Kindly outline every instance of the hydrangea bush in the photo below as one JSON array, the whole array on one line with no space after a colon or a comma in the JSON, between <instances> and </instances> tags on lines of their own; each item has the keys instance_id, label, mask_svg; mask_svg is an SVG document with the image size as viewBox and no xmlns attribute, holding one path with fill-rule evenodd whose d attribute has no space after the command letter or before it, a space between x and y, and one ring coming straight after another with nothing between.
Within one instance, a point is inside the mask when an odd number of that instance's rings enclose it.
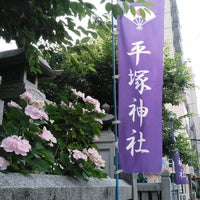
<instances>
[{"instance_id":1,"label":"hydrangea bush","mask_svg":"<svg viewBox=\"0 0 200 200\"><path fill-rule=\"evenodd\" d=\"M94 140L97 140L101 132L102 124L101 118L105 116L104 111L101 110L99 101L89 96L85 96L82 92L71 89L71 95L68 97L61 97L61 103L57 104L52 102L45 102L34 99L30 93L26 92L20 95L20 102L9 101L8 106L5 110L4 118L0 133L0 170L7 172L32 173L40 173L86 177L90 176L97 177L104 177L108 176L101 170L105 166L105 162L99 153Z\"/></svg>"}]
</instances>

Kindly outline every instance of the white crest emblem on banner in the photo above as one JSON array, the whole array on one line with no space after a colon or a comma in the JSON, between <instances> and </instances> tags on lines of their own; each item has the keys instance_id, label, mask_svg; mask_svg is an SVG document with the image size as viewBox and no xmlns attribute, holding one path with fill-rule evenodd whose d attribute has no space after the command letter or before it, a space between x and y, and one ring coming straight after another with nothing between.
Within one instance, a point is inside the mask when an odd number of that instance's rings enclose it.
<instances>
[{"instance_id":1,"label":"white crest emblem on banner","mask_svg":"<svg viewBox=\"0 0 200 200\"><path fill-rule=\"evenodd\" d=\"M144 25L145 24L150 21L154 19L155 17L156 19L156 16L150 9L143 6L136 6L135 8L136 12L135 16L132 14L130 10L124 15L125 17L131 21L136 25L136 29L138 30L142 30ZM141 16L140 12L140 8L141 10L142 8L145 13L145 19Z\"/></svg>"}]
</instances>

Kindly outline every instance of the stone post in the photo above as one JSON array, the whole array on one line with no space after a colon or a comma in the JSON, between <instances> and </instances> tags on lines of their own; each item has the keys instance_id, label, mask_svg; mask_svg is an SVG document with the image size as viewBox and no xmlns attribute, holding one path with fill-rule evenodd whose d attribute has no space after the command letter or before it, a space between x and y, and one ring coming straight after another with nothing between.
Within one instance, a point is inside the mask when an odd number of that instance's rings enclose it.
<instances>
[{"instance_id":1,"label":"stone post","mask_svg":"<svg viewBox=\"0 0 200 200\"><path fill-rule=\"evenodd\" d=\"M2 125L3 117L4 105L4 101L2 100L0 100L0 125Z\"/></svg>"},{"instance_id":2,"label":"stone post","mask_svg":"<svg viewBox=\"0 0 200 200\"><path fill-rule=\"evenodd\" d=\"M133 188L132 187L133 200L138 200L138 194L137 183L136 174L132 174L132 181L133 181L132 186Z\"/></svg>"},{"instance_id":3,"label":"stone post","mask_svg":"<svg viewBox=\"0 0 200 200\"><path fill-rule=\"evenodd\" d=\"M111 114L107 114L109 113L110 106L109 105L105 103L102 107L105 111L106 112L106 116L102 119L103 123L103 128L99 140L95 141L98 147L98 150L102 157L105 162L105 166L104 170L108 175L110 178L114 178L114 173L115 165L114 161L115 151L115 139L114 134L111 128L112 128L112 121L114 118L115 117Z\"/></svg>"},{"instance_id":4,"label":"stone post","mask_svg":"<svg viewBox=\"0 0 200 200\"><path fill-rule=\"evenodd\" d=\"M172 196L171 185L170 175L169 171L165 170L164 170L161 176L161 199L164 200L172 200Z\"/></svg>"},{"instance_id":5,"label":"stone post","mask_svg":"<svg viewBox=\"0 0 200 200\"><path fill-rule=\"evenodd\" d=\"M121 179L125 180L128 184L132 185L132 199L130 200L138 200L138 189L137 185L136 174L120 173L120 179Z\"/></svg>"}]
</instances>

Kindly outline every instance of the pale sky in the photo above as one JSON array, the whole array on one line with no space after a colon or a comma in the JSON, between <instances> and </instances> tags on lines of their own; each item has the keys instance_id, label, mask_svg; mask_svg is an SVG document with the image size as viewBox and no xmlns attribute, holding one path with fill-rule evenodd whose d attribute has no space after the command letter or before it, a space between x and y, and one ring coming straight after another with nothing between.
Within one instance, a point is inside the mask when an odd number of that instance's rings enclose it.
<instances>
[{"instance_id":1,"label":"pale sky","mask_svg":"<svg viewBox=\"0 0 200 200\"><path fill-rule=\"evenodd\" d=\"M200 86L200 53L199 49L200 47L200 30L199 17L200 1L198 0L177 0L177 3L179 11L179 17L181 28L182 42L184 54L184 57L185 61L188 57L191 61L190 67L191 65L193 72L194 76L195 74L194 81L195 79L195 84ZM196 89L198 108L200 114L200 89Z\"/></svg>"},{"instance_id":2,"label":"pale sky","mask_svg":"<svg viewBox=\"0 0 200 200\"><path fill-rule=\"evenodd\" d=\"M12 42L8 44L9 43L7 43L1 39L0 40L0 51L4 51L16 48L16 46L15 42L12 41Z\"/></svg>"}]
</instances>

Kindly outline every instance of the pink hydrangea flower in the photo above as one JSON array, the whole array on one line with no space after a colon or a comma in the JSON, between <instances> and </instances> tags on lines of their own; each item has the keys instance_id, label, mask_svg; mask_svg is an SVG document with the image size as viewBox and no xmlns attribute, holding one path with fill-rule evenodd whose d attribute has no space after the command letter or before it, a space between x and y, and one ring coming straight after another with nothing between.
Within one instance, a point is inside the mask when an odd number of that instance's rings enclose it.
<instances>
[{"instance_id":1,"label":"pink hydrangea flower","mask_svg":"<svg viewBox=\"0 0 200 200\"><path fill-rule=\"evenodd\" d=\"M99 141L99 137L96 135L94 135L93 140L95 141Z\"/></svg>"},{"instance_id":2,"label":"pink hydrangea flower","mask_svg":"<svg viewBox=\"0 0 200 200\"><path fill-rule=\"evenodd\" d=\"M99 101L95 99L90 96L88 96L84 99L83 99L85 103L88 103L93 104L95 108L94 109L95 112L100 113L105 113L105 111L103 110L101 110L100 106L100 102Z\"/></svg>"},{"instance_id":3,"label":"pink hydrangea flower","mask_svg":"<svg viewBox=\"0 0 200 200\"><path fill-rule=\"evenodd\" d=\"M49 118L48 117L47 113L45 111L41 110L40 109L41 119L44 119L48 121Z\"/></svg>"},{"instance_id":4,"label":"pink hydrangea flower","mask_svg":"<svg viewBox=\"0 0 200 200\"><path fill-rule=\"evenodd\" d=\"M15 154L19 155L26 156L27 154L31 149L31 145L30 145L28 140L20 138L22 137L20 136L14 135L9 137L8 137L2 140L2 142L0 146L0 147L5 148L3 149L7 152L15 152Z\"/></svg>"},{"instance_id":5,"label":"pink hydrangea flower","mask_svg":"<svg viewBox=\"0 0 200 200\"><path fill-rule=\"evenodd\" d=\"M51 135L51 132L47 130L45 126L44 125L42 132L39 136L40 137L43 139L45 139L45 140L50 142L50 144L48 145L53 146L53 143L57 143L57 141L55 137L54 137L52 133Z\"/></svg>"},{"instance_id":6,"label":"pink hydrangea flower","mask_svg":"<svg viewBox=\"0 0 200 200\"><path fill-rule=\"evenodd\" d=\"M85 98L85 102L93 104L95 106L100 106L100 102L99 101L95 99L90 96L88 96Z\"/></svg>"},{"instance_id":7,"label":"pink hydrangea flower","mask_svg":"<svg viewBox=\"0 0 200 200\"><path fill-rule=\"evenodd\" d=\"M0 157L0 170L6 170L7 168L10 164L7 160L4 159L6 158Z\"/></svg>"},{"instance_id":8,"label":"pink hydrangea flower","mask_svg":"<svg viewBox=\"0 0 200 200\"><path fill-rule=\"evenodd\" d=\"M87 154L89 158L92 162L94 162L97 167L105 167L105 162L102 158L101 156L95 148L90 148L86 151L85 151Z\"/></svg>"},{"instance_id":9,"label":"pink hydrangea flower","mask_svg":"<svg viewBox=\"0 0 200 200\"><path fill-rule=\"evenodd\" d=\"M69 102L69 103L68 107L72 109L74 109L74 106L72 102Z\"/></svg>"},{"instance_id":10,"label":"pink hydrangea flower","mask_svg":"<svg viewBox=\"0 0 200 200\"><path fill-rule=\"evenodd\" d=\"M83 99L84 101L85 97L85 93L83 93L79 91L77 93L76 89L71 89L71 90L75 96L76 95L78 97Z\"/></svg>"},{"instance_id":11,"label":"pink hydrangea flower","mask_svg":"<svg viewBox=\"0 0 200 200\"><path fill-rule=\"evenodd\" d=\"M45 103L44 105L44 101L38 100L32 100L31 99L30 104L39 109L44 107Z\"/></svg>"},{"instance_id":12,"label":"pink hydrangea flower","mask_svg":"<svg viewBox=\"0 0 200 200\"><path fill-rule=\"evenodd\" d=\"M87 161L87 155L82 152L78 150L73 150L73 158L77 160L79 159L83 159L83 160Z\"/></svg>"},{"instance_id":13,"label":"pink hydrangea flower","mask_svg":"<svg viewBox=\"0 0 200 200\"><path fill-rule=\"evenodd\" d=\"M19 96L21 97L19 98L26 100L27 101L31 101L33 98L32 94L26 91L27 92L25 92Z\"/></svg>"},{"instance_id":14,"label":"pink hydrangea flower","mask_svg":"<svg viewBox=\"0 0 200 200\"><path fill-rule=\"evenodd\" d=\"M66 103L63 101L61 101L60 105L64 107L67 107Z\"/></svg>"},{"instance_id":15,"label":"pink hydrangea flower","mask_svg":"<svg viewBox=\"0 0 200 200\"><path fill-rule=\"evenodd\" d=\"M22 108L20 105L13 101L11 101L6 104L10 107L14 107L19 109L23 109Z\"/></svg>"},{"instance_id":16,"label":"pink hydrangea flower","mask_svg":"<svg viewBox=\"0 0 200 200\"><path fill-rule=\"evenodd\" d=\"M48 116L44 111L40 110L37 108L31 105L27 105L25 109L25 113L26 115L31 117L33 119L44 119L48 120Z\"/></svg>"},{"instance_id":17,"label":"pink hydrangea flower","mask_svg":"<svg viewBox=\"0 0 200 200\"><path fill-rule=\"evenodd\" d=\"M39 109L35 108L34 106L28 105L27 105L25 109L25 113L26 115L31 117L33 119L40 119L41 118L41 114Z\"/></svg>"}]
</instances>

